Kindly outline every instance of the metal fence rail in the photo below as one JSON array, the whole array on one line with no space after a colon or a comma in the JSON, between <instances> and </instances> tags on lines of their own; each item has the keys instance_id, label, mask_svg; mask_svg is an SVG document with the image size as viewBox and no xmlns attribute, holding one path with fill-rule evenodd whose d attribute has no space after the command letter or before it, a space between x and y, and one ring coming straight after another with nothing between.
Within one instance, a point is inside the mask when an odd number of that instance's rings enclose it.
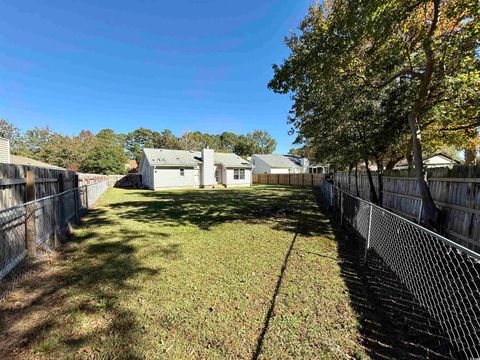
<instances>
[{"instance_id":1,"label":"metal fence rail","mask_svg":"<svg viewBox=\"0 0 480 360\"><path fill-rule=\"evenodd\" d=\"M20 274L15 273L17 266L26 258L31 262L35 262L54 250L60 241L70 232L71 228L89 208L95 204L108 187L108 181L104 180L98 183L83 186L54 195L5 209L0 210L0 300L5 295L18 278L24 275L24 271Z\"/></svg>"},{"instance_id":2,"label":"metal fence rail","mask_svg":"<svg viewBox=\"0 0 480 360\"><path fill-rule=\"evenodd\" d=\"M398 280L411 293L416 304L407 310L411 312L418 305L439 329L434 349L437 354L449 358L480 358L480 255L454 242L380 207L337 188L325 181L320 185L320 193L322 197L340 217L341 221L353 229L359 236L365 250L365 262L368 267L368 257L378 256L393 273ZM399 302L391 301L389 307L401 306ZM426 327L426 323L418 325ZM422 318L418 321L426 321Z\"/></svg>"}]
</instances>

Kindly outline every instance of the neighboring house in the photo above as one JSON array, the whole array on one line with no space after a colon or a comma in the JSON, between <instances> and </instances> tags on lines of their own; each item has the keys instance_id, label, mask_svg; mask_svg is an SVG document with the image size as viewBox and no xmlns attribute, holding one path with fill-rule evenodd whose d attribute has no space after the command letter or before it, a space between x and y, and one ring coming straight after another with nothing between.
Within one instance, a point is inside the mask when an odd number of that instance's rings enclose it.
<instances>
[{"instance_id":1,"label":"neighboring house","mask_svg":"<svg viewBox=\"0 0 480 360\"><path fill-rule=\"evenodd\" d=\"M454 165L460 164L460 162L450 157L440 153L423 158L423 163L426 168L431 168L446 167L453 168ZM406 159L402 159L395 165L394 170L401 170L408 169L408 163Z\"/></svg>"},{"instance_id":2,"label":"neighboring house","mask_svg":"<svg viewBox=\"0 0 480 360\"><path fill-rule=\"evenodd\" d=\"M216 185L222 185L226 187L239 186L250 186L251 182L251 166L249 162L232 153L222 153L216 152L212 149L204 149L201 151L193 151L145 148L143 151L139 168L144 186L150 189L154 189L188 187L212 187Z\"/></svg>"},{"instance_id":3,"label":"neighboring house","mask_svg":"<svg viewBox=\"0 0 480 360\"><path fill-rule=\"evenodd\" d=\"M10 163L11 159L10 158L10 144L9 140L4 138L0 138L0 163Z\"/></svg>"},{"instance_id":4,"label":"neighboring house","mask_svg":"<svg viewBox=\"0 0 480 360\"><path fill-rule=\"evenodd\" d=\"M9 140L4 138L0 138L0 163L12 164L17 165L31 166L62 170L66 170L60 167L48 164L37 160L22 156L14 155L10 155L10 144Z\"/></svg>"},{"instance_id":5,"label":"neighboring house","mask_svg":"<svg viewBox=\"0 0 480 360\"><path fill-rule=\"evenodd\" d=\"M61 170L65 170L65 168L60 167L29 158L27 157L15 155L10 155L10 162L11 164L22 165L39 167L46 168Z\"/></svg>"},{"instance_id":6,"label":"neighboring house","mask_svg":"<svg viewBox=\"0 0 480 360\"><path fill-rule=\"evenodd\" d=\"M251 161L253 168L253 174L284 174L307 173L321 174L322 173L328 172L328 165L312 162L311 162L306 158L292 155L272 154L252 154Z\"/></svg>"}]
</instances>

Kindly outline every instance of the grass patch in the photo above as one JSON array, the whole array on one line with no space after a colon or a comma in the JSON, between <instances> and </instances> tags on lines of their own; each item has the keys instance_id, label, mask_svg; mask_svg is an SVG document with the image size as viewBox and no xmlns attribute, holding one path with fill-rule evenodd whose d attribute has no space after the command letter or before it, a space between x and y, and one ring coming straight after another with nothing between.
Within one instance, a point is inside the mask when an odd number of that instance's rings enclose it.
<instances>
[{"instance_id":1,"label":"grass patch","mask_svg":"<svg viewBox=\"0 0 480 360\"><path fill-rule=\"evenodd\" d=\"M6 317L1 339L5 339L4 356L41 359L75 358L174 359L197 358L331 358L360 357L364 355L355 314L350 306L348 291L341 276L336 243L326 220L318 211L311 190L282 187L257 186L250 188L207 191L193 190L160 192L110 189L80 226L43 283L31 282L28 294L16 292L3 304L0 315ZM267 216L271 208L287 208L289 216Z\"/></svg>"}]
</instances>

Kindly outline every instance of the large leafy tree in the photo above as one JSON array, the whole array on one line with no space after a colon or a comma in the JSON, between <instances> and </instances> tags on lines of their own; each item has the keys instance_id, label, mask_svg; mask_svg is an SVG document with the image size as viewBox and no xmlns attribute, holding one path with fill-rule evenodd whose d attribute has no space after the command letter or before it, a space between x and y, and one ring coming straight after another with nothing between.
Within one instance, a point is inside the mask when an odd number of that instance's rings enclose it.
<instances>
[{"instance_id":1,"label":"large leafy tree","mask_svg":"<svg viewBox=\"0 0 480 360\"><path fill-rule=\"evenodd\" d=\"M425 223L434 228L438 227L439 214L423 176L423 147L425 140L434 141L439 138L446 143L474 136L478 126L479 74L478 48L479 42L479 2L471 0L432 0L410 1L394 0L380 1L341 0L311 7L300 28L301 33L292 35L287 41L292 53L281 66L274 65L275 75L269 85L274 91L292 94L294 102L290 119L295 129L311 143L318 144L326 140L322 136L327 133L329 141L337 141L340 146L356 138L344 135L348 131L342 127L358 122L357 110L363 111L367 102L374 111L365 113L361 122L368 129L369 118L378 123L379 135L374 132L365 139L378 139L383 142L375 152L388 154L406 135L401 131L397 134L390 134L394 127L407 127L409 137L408 146L413 154L416 176L424 206ZM325 125L336 121L343 131ZM355 102L352 109L352 99L364 98L366 102ZM339 108L345 109L344 120L338 113ZM355 152L358 143L348 146ZM370 147L370 140L361 147ZM398 140L388 144L396 135ZM316 134L313 129L324 129ZM389 127L380 126L390 123ZM389 107L395 111L386 111Z\"/></svg>"},{"instance_id":2,"label":"large leafy tree","mask_svg":"<svg viewBox=\"0 0 480 360\"><path fill-rule=\"evenodd\" d=\"M19 140L20 134L19 129L15 126L7 121L7 120L0 118L0 137L2 137L8 139L13 143L17 142Z\"/></svg>"},{"instance_id":3,"label":"large leafy tree","mask_svg":"<svg viewBox=\"0 0 480 360\"><path fill-rule=\"evenodd\" d=\"M81 171L90 173L107 174L121 174L125 173L125 166L127 159L124 149L124 135L114 133L114 131L110 129L103 129L95 136L95 140L91 146L87 151L86 157L84 162L81 166Z\"/></svg>"}]
</instances>

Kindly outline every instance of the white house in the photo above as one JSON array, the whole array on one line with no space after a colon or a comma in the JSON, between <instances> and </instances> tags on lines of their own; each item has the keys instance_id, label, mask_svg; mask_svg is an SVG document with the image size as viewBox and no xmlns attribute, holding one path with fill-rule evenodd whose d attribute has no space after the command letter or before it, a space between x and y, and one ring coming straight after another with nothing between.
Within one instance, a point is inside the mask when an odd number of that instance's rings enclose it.
<instances>
[{"instance_id":1,"label":"white house","mask_svg":"<svg viewBox=\"0 0 480 360\"><path fill-rule=\"evenodd\" d=\"M144 186L150 189L172 188L213 187L216 185L222 185L226 187L239 186L251 186L251 163L232 153L224 153L216 152L212 149L203 149L201 152L197 151L176 150L147 148L143 150L139 168Z\"/></svg>"},{"instance_id":2,"label":"white house","mask_svg":"<svg viewBox=\"0 0 480 360\"><path fill-rule=\"evenodd\" d=\"M429 168L446 167L453 168L454 165L460 164L460 162L445 155L440 153L425 157L424 157L423 161L424 167ZM399 170L408 169L408 163L406 159L402 159L394 166L394 170Z\"/></svg>"},{"instance_id":3,"label":"white house","mask_svg":"<svg viewBox=\"0 0 480 360\"><path fill-rule=\"evenodd\" d=\"M284 174L307 173L323 173L328 172L328 165L311 162L306 158L292 155L270 154L255 154L251 156L252 170L254 174Z\"/></svg>"}]
</instances>

